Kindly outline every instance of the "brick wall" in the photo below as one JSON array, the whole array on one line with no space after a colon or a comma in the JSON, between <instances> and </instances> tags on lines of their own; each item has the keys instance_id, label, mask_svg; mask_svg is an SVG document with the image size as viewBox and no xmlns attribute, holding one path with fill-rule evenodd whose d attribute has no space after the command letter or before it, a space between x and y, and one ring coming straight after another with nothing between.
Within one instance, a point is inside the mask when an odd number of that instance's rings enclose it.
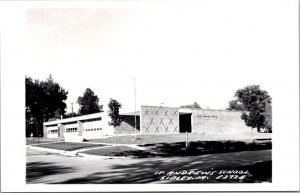
<instances>
[{"instance_id":1,"label":"brick wall","mask_svg":"<svg viewBox=\"0 0 300 193\"><path fill-rule=\"evenodd\" d=\"M241 112L236 111L214 110L194 110L192 116L192 132L195 133L216 134L225 133L223 134L228 134L247 133L251 132L251 128L246 126L244 122L241 118Z\"/></svg>"},{"instance_id":2,"label":"brick wall","mask_svg":"<svg viewBox=\"0 0 300 193\"><path fill-rule=\"evenodd\" d=\"M122 115L121 117L123 121L122 121L121 125L115 128L117 132L117 134L135 134L135 116L133 115L128 116L126 115ZM140 116L136 116L136 126L137 130L136 133L139 134L140 132Z\"/></svg>"},{"instance_id":3,"label":"brick wall","mask_svg":"<svg viewBox=\"0 0 300 193\"><path fill-rule=\"evenodd\" d=\"M142 106L141 109L141 134L154 134L175 133L179 133L179 116L178 112L179 109L175 108L161 107L146 106Z\"/></svg>"},{"instance_id":4,"label":"brick wall","mask_svg":"<svg viewBox=\"0 0 300 193\"><path fill-rule=\"evenodd\" d=\"M179 113L192 113L192 133L215 134L227 134L250 133L252 128L246 126L244 122L241 118L241 112L236 111L216 110L205 110L185 109L164 107L146 106L141 106L141 134L154 134L175 133L179 133ZM255 128L253 131L256 132Z\"/></svg>"}]
</instances>

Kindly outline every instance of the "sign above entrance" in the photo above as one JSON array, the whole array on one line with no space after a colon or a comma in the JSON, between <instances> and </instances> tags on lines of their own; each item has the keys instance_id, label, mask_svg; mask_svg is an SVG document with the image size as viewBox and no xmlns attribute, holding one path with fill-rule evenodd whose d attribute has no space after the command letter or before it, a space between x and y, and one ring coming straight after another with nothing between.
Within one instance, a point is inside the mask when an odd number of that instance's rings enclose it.
<instances>
[{"instance_id":1,"label":"sign above entrance","mask_svg":"<svg viewBox=\"0 0 300 193\"><path fill-rule=\"evenodd\" d=\"M213 115L197 115L197 117L208 118L217 118L217 116Z\"/></svg>"}]
</instances>

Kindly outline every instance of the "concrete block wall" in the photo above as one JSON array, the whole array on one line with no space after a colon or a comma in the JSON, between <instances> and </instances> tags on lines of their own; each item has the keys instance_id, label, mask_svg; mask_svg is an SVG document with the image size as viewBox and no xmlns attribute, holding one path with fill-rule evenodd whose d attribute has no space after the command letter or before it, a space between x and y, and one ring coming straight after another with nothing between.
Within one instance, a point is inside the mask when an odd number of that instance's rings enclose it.
<instances>
[{"instance_id":1,"label":"concrete block wall","mask_svg":"<svg viewBox=\"0 0 300 193\"><path fill-rule=\"evenodd\" d=\"M83 122L79 121L77 121L78 129L78 136L82 136L83 128Z\"/></svg>"},{"instance_id":2,"label":"concrete block wall","mask_svg":"<svg viewBox=\"0 0 300 193\"><path fill-rule=\"evenodd\" d=\"M141 134L160 134L175 133L179 133L179 109L177 108L162 107L148 106L141 106L141 110L140 114L141 118Z\"/></svg>"},{"instance_id":3,"label":"concrete block wall","mask_svg":"<svg viewBox=\"0 0 300 193\"><path fill-rule=\"evenodd\" d=\"M122 121L121 125L116 127L115 129L116 129L117 134L135 134L135 131L138 135L140 132L140 116L136 116L136 132L135 129L135 116L133 115L128 116L126 115L122 115L121 117L123 121Z\"/></svg>"},{"instance_id":4,"label":"concrete block wall","mask_svg":"<svg viewBox=\"0 0 300 193\"><path fill-rule=\"evenodd\" d=\"M63 138L64 137L65 129L63 124L58 124L59 134L58 136Z\"/></svg>"},{"instance_id":5,"label":"concrete block wall","mask_svg":"<svg viewBox=\"0 0 300 193\"><path fill-rule=\"evenodd\" d=\"M241 112L237 111L214 110L213 110L194 110L192 114L192 131L193 133L214 134L230 134L247 133L251 133L251 128L246 126L244 122L241 118Z\"/></svg>"},{"instance_id":6,"label":"concrete block wall","mask_svg":"<svg viewBox=\"0 0 300 193\"><path fill-rule=\"evenodd\" d=\"M47 138L48 137L48 133L47 126L43 125L43 137Z\"/></svg>"}]
</instances>

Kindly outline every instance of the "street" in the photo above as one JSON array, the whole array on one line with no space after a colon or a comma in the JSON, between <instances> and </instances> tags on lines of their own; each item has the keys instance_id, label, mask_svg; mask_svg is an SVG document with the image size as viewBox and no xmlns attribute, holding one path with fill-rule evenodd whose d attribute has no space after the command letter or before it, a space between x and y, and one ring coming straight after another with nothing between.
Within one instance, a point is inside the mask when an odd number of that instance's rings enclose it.
<instances>
[{"instance_id":1,"label":"street","mask_svg":"<svg viewBox=\"0 0 300 193\"><path fill-rule=\"evenodd\" d=\"M74 157L35 150L27 149L27 183L55 183L78 184L101 183L105 184L110 183L170 183L170 181L160 181L161 176L154 174L158 171L167 171L197 170L228 169L232 169L243 168L243 166L250 165L259 162L270 162L272 159L271 150L248 151L228 153L209 154L198 156L171 157L165 158L158 157L144 158L129 158L131 157L108 159L110 158L80 157Z\"/></svg>"}]
</instances>

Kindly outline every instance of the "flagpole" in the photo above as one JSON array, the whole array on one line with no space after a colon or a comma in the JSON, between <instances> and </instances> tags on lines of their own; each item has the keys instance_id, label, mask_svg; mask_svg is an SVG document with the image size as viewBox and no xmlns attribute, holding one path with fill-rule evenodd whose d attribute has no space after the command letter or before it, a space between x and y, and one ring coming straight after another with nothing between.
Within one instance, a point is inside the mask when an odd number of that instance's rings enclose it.
<instances>
[{"instance_id":1,"label":"flagpole","mask_svg":"<svg viewBox=\"0 0 300 193\"><path fill-rule=\"evenodd\" d=\"M134 91L135 105L135 141L137 137L136 124L136 89L135 80L135 76L134 78Z\"/></svg>"}]
</instances>

